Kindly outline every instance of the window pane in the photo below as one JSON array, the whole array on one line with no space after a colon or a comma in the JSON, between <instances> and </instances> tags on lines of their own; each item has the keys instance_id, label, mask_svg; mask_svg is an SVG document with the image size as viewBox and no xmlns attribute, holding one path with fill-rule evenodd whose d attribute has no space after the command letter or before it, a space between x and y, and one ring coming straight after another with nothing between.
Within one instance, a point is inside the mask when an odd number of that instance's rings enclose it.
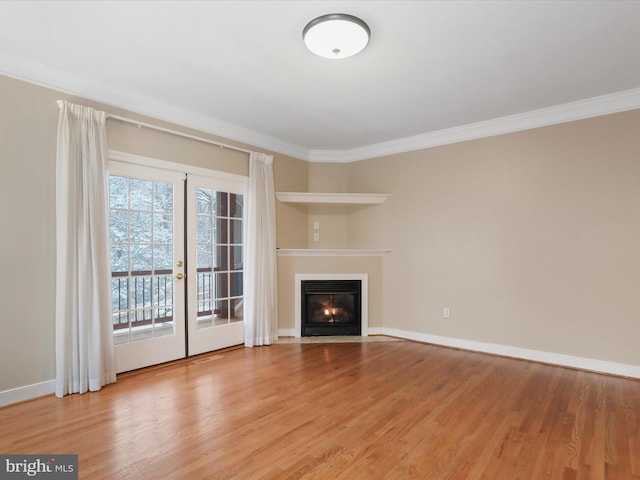
<instances>
[{"instance_id":1,"label":"window pane","mask_svg":"<svg viewBox=\"0 0 640 480\"><path fill-rule=\"evenodd\" d=\"M154 277L153 281L153 285L154 303L158 308L156 312L156 317L158 318L167 317L172 315L171 307L173 303L173 281L171 275L162 275Z\"/></svg>"},{"instance_id":2,"label":"window pane","mask_svg":"<svg viewBox=\"0 0 640 480\"><path fill-rule=\"evenodd\" d=\"M130 179L130 208L133 210L143 210L150 211L152 208L152 182L138 179Z\"/></svg>"},{"instance_id":3,"label":"window pane","mask_svg":"<svg viewBox=\"0 0 640 480\"><path fill-rule=\"evenodd\" d=\"M243 299L232 299L230 301L231 309L229 313L231 322L243 321Z\"/></svg>"},{"instance_id":4,"label":"window pane","mask_svg":"<svg viewBox=\"0 0 640 480\"><path fill-rule=\"evenodd\" d=\"M173 208L173 187L171 184L161 183L154 183L154 211L159 212L172 212Z\"/></svg>"},{"instance_id":5,"label":"window pane","mask_svg":"<svg viewBox=\"0 0 640 480\"><path fill-rule=\"evenodd\" d=\"M243 296L243 272L235 272L230 274L230 295L228 295L232 297Z\"/></svg>"},{"instance_id":6,"label":"window pane","mask_svg":"<svg viewBox=\"0 0 640 480\"><path fill-rule=\"evenodd\" d=\"M128 179L124 177L110 176L110 187L109 191L110 197L110 208L128 208Z\"/></svg>"},{"instance_id":7,"label":"window pane","mask_svg":"<svg viewBox=\"0 0 640 480\"><path fill-rule=\"evenodd\" d=\"M153 233L153 241L157 243L173 243L173 216L170 214L154 214Z\"/></svg>"},{"instance_id":8,"label":"window pane","mask_svg":"<svg viewBox=\"0 0 640 480\"><path fill-rule=\"evenodd\" d=\"M132 278L132 303L131 308L140 309L151 306L152 300L152 281L151 276L137 276ZM137 320L146 320L151 319L151 309L147 310L136 312Z\"/></svg>"},{"instance_id":9,"label":"window pane","mask_svg":"<svg viewBox=\"0 0 640 480\"><path fill-rule=\"evenodd\" d=\"M230 243L235 244L242 244L242 220L231 219L230 222Z\"/></svg>"},{"instance_id":10,"label":"window pane","mask_svg":"<svg viewBox=\"0 0 640 480\"><path fill-rule=\"evenodd\" d=\"M200 312L211 309L211 306L209 302L207 302L213 298L212 291L212 273L208 272L198 273L197 280L197 299L199 307L197 312Z\"/></svg>"},{"instance_id":11,"label":"window pane","mask_svg":"<svg viewBox=\"0 0 640 480\"><path fill-rule=\"evenodd\" d=\"M126 311L128 308L128 277L117 277L112 279L112 309L114 316L114 323L122 323L117 319L122 316L117 314L120 311Z\"/></svg>"},{"instance_id":12,"label":"window pane","mask_svg":"<svg viewBox=\"0 0 640 480\"><path fill-rule=\"evenodd\" d=\"M243 214L243 197L241 194L237 194L229 193L229 217L242 218Z\"/></svg>"},{"instance_id":13,"label":"window pane","mask_svg":"<svg viewBox=\"0 0 640 480\"><path fill-rule=\"evenodd\" d=\"M215 250L214 265L215 270L220 271L228 271L228 247L224 246L216 246Z\"/></svg>"},{"instance_id":14,"label":"window pane","mask_svg":"<svg viewBox=\"0 0 640 480\"><path fill-rule=\"evenodd\" d=\"M243 246L235 246L231 248L231 256L232 254L231 262L231 270L241 270L243 267L243 256L242 258L243 250Z\"/></svg>"},{"instance_id":15,"label":"window pane","mask_svg":"<svg viewBox=\"0 0 640 480\"><path fill-rule=\"evenodd\" d=\"M197 268L213 268L212 257L212 246L209 244L199 244L196 246L197 252L196 251L197 261Z\"/></svg>"},{"instance_id":16,"label":"window pane","mask_svg":"<svg viewBox=\"0 0 640 480\"><path fill-rule=\"evenodd\" d=\"M127 272L129 269L129 246L126 244L111 244L111 268L112 272Z\"/></svg>"},{"instance_id":17,"label":"window pane","mask_svg":"<svg viewBox=\"0 0 640 480\"><path fill-rule=\"evenodd\" d=\"M197 221L196 242L200 244L211 243L212 239L212 226L211 217L203 215L197 215Z\"/></svg>"},{"instance_id":18,"label":"window pane","mask_svg":"<svg viewBox=\"0 0 640 480\"><path fill-rule=\"evenodd\" d=\"M215 243L222 244L229 244L228 235L228 220L225 218L216 218L215 223Z\"/></svg>"},{"instance_id":19,"label":"window pane","mask_svg":"<svg viewBox=\"0 0 640 480\"><path fill-rule=\"evenodd\" d=\"M124 311L118 312L114 311L113 320L114 329L115 328L123 328L123 327L128 325L129 319L128 313L125 309Z\"/></svg>"},{"instance_id":20,"label":"window pane","mask_svg":"<svg viewBox=\"0 0 640 480\"><path fill-rule=\"evenodd\" d=\"M152 268L152 249L151 245L131 244L131 271L150 271Z\"/></svg>"},{"instance_id":21,"label":"window pane","mask_svg":"<svg viewBox=\"0 0 640 480\"><path fill-rule=\"evenodd\" d=\"M229 301L227 300L220 300L215 302L214 319L216 325L219 325L228 323Z\"/></svg>"},{"instance_id":22,"label":"window pane","mask_svg":"<svg viewBox=\"0 0 640 480\"><path fill-rule=\"evenodd\" d=\"M212 191L210 190L199 188L196 192L196 210L198 214L206 214L211 215L213 210L212 207Z\"/></svg>"},{"instance_id":23,"label":"window pane","mask_svg":"<svg viewBox=\"0 0 640 480\"><path fill-rule=\"evenodd\" d=\"M112 209L110 212L110 234L111 242L124 242L128 241L129 217L129 212L126 210L116 210Z\"/></svg>"},{"instance_id":24,"label":"window pane","mask_svg":"<svg viewBox=\"0 0 640 480\"><path fill-rule=\"evenodd\" d=\"M228 273L215 273L215 297L219 299L228 297Z\"/></svg>"},{"instance_id":25,"label":"window pane","mask_svg":"<svg viewBox=\"0 0 640 480\"><path fill-rule=\"evenodd\" d=\"M170 245L154 245L154 255L153 259L154 263L154 270L171 270L173 262L173 247Z\"/></svg>"},{"instance_id":26,"label":"window pane","mask_svg":"<svg viewBox=\"0 0 640 480\"><path fill-rule=\"evenodd\" d=\"M151 242L152 238L152 214L147 212L139 212L133 211L131 214L131 241L140 243Z\"/></svg>"},{"instance_id":27,"label":"window pane","mask_svg":"<svg viewBox=\"0 0 640 480\"><path fill-rule=\"evenodd\" d=\"M228 217L228 194L225 192L215 192L216 199L216 203L214 213L215 215L223 217Z\"/></svg>"}]
</instances>

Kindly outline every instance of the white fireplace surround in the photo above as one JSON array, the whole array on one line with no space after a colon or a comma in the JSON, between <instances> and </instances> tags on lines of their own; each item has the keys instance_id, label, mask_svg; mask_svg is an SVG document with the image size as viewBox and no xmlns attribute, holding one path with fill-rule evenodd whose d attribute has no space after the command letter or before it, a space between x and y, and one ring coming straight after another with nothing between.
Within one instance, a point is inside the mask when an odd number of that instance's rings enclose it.
<instances>
[{"instance_id":1,"label":"white fireplace surround","mask_svg":"<svg viewBox=\"0 0 640 480\"><path fill-rule=\"evenodd\" d=\"M364 337L368 336L368 274L296 274L294 282L295 302L294 332L296 338L301 337L301 308L302 302L301 286L302 281L311 280L361 280L361 335Z\"/></svg>"}]
</instances>

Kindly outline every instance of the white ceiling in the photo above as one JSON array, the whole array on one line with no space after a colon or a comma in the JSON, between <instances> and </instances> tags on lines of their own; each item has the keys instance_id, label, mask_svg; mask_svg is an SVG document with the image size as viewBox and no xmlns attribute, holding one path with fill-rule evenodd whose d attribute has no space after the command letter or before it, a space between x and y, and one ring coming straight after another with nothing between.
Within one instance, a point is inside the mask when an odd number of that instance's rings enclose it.
<instances>
[{"instance_id":1,"label":"white ceiling","mask_svg":"<svg viewBox=\"0 0 640 480\"><path fill-rule=\"evenodd\" d=\"M58 88L92 99L284 153L311 160L345 161L640 107L640 1L223 1L175 2L141 1L116 2L0 1L0 72ZM362 53L349 59L330 61L307 52L300 36L305 24L319 15L338 12L353 14L365 20L373 31L370 43Z\"/></svg>"}]
</instances>

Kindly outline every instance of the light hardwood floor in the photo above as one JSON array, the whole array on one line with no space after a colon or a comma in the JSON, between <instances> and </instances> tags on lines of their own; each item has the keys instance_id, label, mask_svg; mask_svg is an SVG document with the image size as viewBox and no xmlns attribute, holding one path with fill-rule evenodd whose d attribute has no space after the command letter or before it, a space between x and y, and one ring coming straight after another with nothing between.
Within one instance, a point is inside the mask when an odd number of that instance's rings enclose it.
<instances>
[{"instance_id":1,"label":"light hardwood floor","mask_svg":"<svg viewBox=\"0 0 640 480\"><path fill-rule=\"evenodd\" d=\"M81 479L243 479L367 480L384 479L592 479L640 480L640 381L631 380L409 342L286 344L216 353L120 376L117 383L95 393L58 398L46 397L0 409L0 453L78 454Z\"/></svg>"}]
</instances>

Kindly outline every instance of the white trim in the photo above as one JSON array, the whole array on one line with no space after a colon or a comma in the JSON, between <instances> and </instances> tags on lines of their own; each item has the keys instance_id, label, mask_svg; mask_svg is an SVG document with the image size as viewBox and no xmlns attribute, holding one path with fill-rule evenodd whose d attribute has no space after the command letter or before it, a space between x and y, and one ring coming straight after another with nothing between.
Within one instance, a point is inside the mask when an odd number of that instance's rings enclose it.
<instances>
[{"instance_id":1,"label":"white trim","mask_svg":"<svg viewBox=\"0 0 640 480\"><path fill-rule=\"evenodd\" d=\"M55 390L55 379L3 391L0 392L0 407L28 400L47 395L53 394Z\"/></svg>"},{"instance_id":2,"label":"white trim","mask_svg":"<svg viewBox=\"0 0 640 480\"><path fill-rule=\"evenodd\" d=\"M117 89L112 86L90 81L81 77L9 54L0 52L0 73L11 77L72 95L86 98L161 120L287 155L312 162L327 162L346 163L481 138L621 112L640 108L640 87L600 96L494 119L426 133L419 135L358 147L348 150L314 150L245 128L218 120L207 115L177 107L151 98Z\"/></svg>"},{"instance_id":3,"label":"white trim","mask_svg":"<svg viewBox=\"0 0 640 480\"><path fill-rule=\"evenodd\" d=\"M369 334L387 335L421 342L473 351L526 360L596 372L635 378L640 378L640 366L607 361L602 360L555 353L497 344L481 342L456 338L439 336L391 328L377 328L369 330Z\"/></svg>"},{"instance_id":4,"label":"white trim","mask_svg":"<svg viewBox=\"0 0 640 480\"><path fill-rule=\"evenodd\" d=\"M279 201L284 203L307 204L334 204L351 205L374 204L383 204L392 194L360 193L327 193L305 192L276 192L276 197Z\"/></svg>"},{"instance_id":5,"label":"white trim","mask_svg":"<svg viewBox=\"0 0 640 480\"><path fill-rule=\"evenodd\" d=\"M12 55L0 51L0 73L47 88L122 108L132 112L243 143L313 162L327 162L346 163L481 138L621 112L640 108L640 87L545 108L475 123L345 150L314 150L242 127L218 120L207 115L174 106L154 99L125 91Z\"/></svg>"},{"instance_id":6,"label":"white trim","mask_svg":"<svg viewBox=\"0 0 640 480\"><path fill-rule=\"evenodd\" d=\"M338 257L370 257L383 256L391 252L391 250L369 250L347 249L277 249L277 256L287 257L291 256L300 257L323 257L327 256Z\"/></svg>"},{"instance_id":7,"label":"white trim","mask_svg":"<svg viewBox=\"0 0 640 480\"><path fill-rule=\"evenodd\" d=\"M309 155L309 162L324 162L347 163L367 159L461 142L535 128L611 114L640 108L640 88L628 90L522 113L427 133L360 147L348 150L312 150Z\"/></svg>"},{"instance_id":8,"label":"white trim","mask_svg":"<svg viewBox=\"0 0 640 480\"><path fill-rule=\"evenodd\" d=\"M279 330L278 328L278 336L281 337L295 337L295 329L284 329L280 328Z\"/></svg>"},{"instance_id":9,"label":"white trim","mask_svg":"<svg viewBox=\"0 0 640 480\"><path fill-rule=\"evenodd\" d=\"M136 93L136 94L94 81L6 53L0 52L0 73L24 81L71 95L81 97L128 110L128 111L214 135L306 160L310 154L308 149L262 133L216 119L210 116L185 109Z\"/></svg>"},{"instance_id":10,"label":"white trim","mask_svg":"<svg viewBox=\"0 0 640 480\"><path fill-rule=\"evenodd\" d=\"M387 335L387 333L385 333L385 328L381 327L369 327L368 332L368 333L370 336L377 335Z\"/></svg>"},{"instance_id":11,"label":"white trim","mask_svg":"<svg viewBox=\"0 0 640 480\"><path fill-rule=\"evenodd\" d=\"M139 166L149 167L166 170L184 174L197 175L224 181L240 183L244 185L248 185L248 176L239 175L180 163L163 160L145 156L114 150L109 150L109 160Z\"/></svg>"},{"instance_id":12,"label":"white trim","mask_svg":"<svg viewBox=\"0 0 640 480\"><path fill-rule=\"evenodd\" d=\"M361 336L365 337L368 336L368 274L295 274L294 283L295 300L294 301L294 337L301 338L301 282L304 280L361 280Z\"/></svg>"}]
</instances>

